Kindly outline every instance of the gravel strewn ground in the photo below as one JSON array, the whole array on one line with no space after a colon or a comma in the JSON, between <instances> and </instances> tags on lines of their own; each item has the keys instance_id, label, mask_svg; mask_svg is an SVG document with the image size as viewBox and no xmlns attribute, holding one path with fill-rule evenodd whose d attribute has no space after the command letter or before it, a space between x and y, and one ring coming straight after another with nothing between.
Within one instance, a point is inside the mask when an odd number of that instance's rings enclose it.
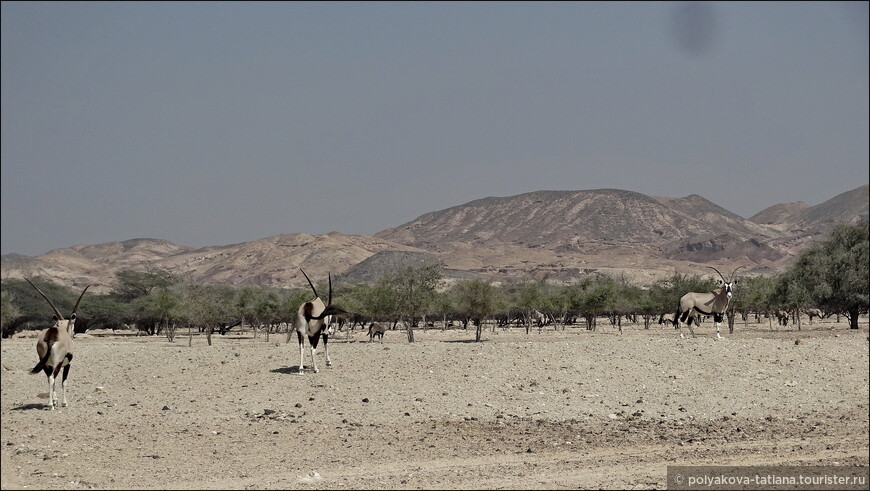
<instances>
[{"instance_id":1,"label":"gravel strewn ground","mask_svg":"<svg viewBox=\"0 0 870 491\"><path fill-rule=\"evenodd\" d=\"M33 336L2 340L2 489L194 488L306 489L665 488L666 465L868 464L868 332L866 318L857 332L829 319L795 330L737 323L736 333L715 341L710 324L699 329L697 338L679 339L674 330L628 325L623 335L607 324L592 332L572 326L563 332L487 331L479 344L470 330L416 330L416 343L409 344L403 332L387 331L383 343L370 343L364 333L340 333L330 341L333 366L326 368L321 349L318 373L297 374L299 355L295 339L286 345L284 335L272 335L270 343L247 334L217 335L209 348L204 337L194 336L191 347L184 332L171 344L164 338L127 336L98 332L78 336L69 387L70 407L48 411L45 375L27 373L37 361Z\"/></svg>"}]
</instances>

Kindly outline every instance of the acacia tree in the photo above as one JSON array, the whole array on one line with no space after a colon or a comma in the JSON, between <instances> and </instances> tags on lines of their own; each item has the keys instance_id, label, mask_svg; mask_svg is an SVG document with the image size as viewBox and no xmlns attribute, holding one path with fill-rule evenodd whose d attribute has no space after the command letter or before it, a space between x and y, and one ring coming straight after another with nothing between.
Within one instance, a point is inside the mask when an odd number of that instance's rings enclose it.
<instances>
[{"instance_id":1,"label":"acacia tree","mask_svg":"<svg viewBox=\"0 0 870 491\"><path fill-rule=\"evenodd\" d=\"M270 333L281 317L282 317L280 304L281 303L277 293L273 291L262 291L256 303L254 313L255 317L261 325L265 325L265 332L264 341L269 342Z\"/></svg>"},{"instance_id":2,"label":"acacia tree","mask_svg":"<svg viewBox=\"0 0 870 491\"><path fill-rule=\"evenodd\" d=\"M776 278L760 275L761 276L752 277L741 280L740 288L739 301L735 304L735 308L743 312L745 322L748 322L748 316L754 313L756 317L756 323L760 322L762 312L768 317L771 329L773 328L769 313L772 311L772 305L775 300L775 291L777 280Z\"/></svg>"},{"instance_id":3,"label":"acacia tree","mask_svg":"<svg viewBox=\"0 0 870 491\"><path fill-rule=\"evenodd\" d=\"M177 325L177 320L180 315L181 299L177 288L161 288L139 298L134 302L137 307L137 312L146 318L154 319L156 323L156 334L162 331L166 335L168 342L174 342Z\"/></svg>"},{"instance_id":4,"label":"acacia tree","mask_svg":"<svg viewBox=\"0 0 870 491\"><path fill-rule=\"evenodd\" d=\"M458 283L451 289L457 310L470 318L476 327L475 342L481 341L484 321L488 317L501 308L504 303L503 296L499 290L488 282L478 279Z\"/></svg>"},{"instance_id":5,"label":"acacia tree","mask_svg":"<svg viewBox=\"0 0 870 491\"><path fill-rule=\"evenodd\" d=\"M616 290L615 281L609 277L596 275L583 278L580 282L569 287L567 295L570 303L571 309L579 313L586 320L587 330L596 330L596 317L610 311L614 303L614 297Z\"/></svg>"},{"instance_id":6,"label":"acacia tree","mask_svg":"<svg viewBox=\"0 0 870 491\"><path fill-rule=\"evenodd\" d=\"M620 333L622 333L622 318L626 317L633 322L635 321L635 316L643 307L644 298L643 291L638 287L631 284L628 278L623 275L614 282L614 292L611 304L611 314L615 320Z\"/></svg>"},{"instance_id":7,"label":"acacia tree","mask_svg":"<svg viewBox=\"0 0 870 491\"><path fill-rule=\"evenodd\" d=\"M235 308L240 317L243 325L246 321L250 324L253 331L253 336L257 338L257 328L258 324L255 318L256 314L257 304L262 291L259 288L248 286L241 289L237 294L235 302Z\"/></svg>"},{"instance_id":8,"label":"acacia tree","mask_svg":"<svg viewBox=\"0 0 870 491\"><path fill-rule=\"evenodd\" d=\"M799 284L808 291L808 297L819 307L826 311L846 314L851 329L858 329L858 316L870 309L870 248L870 227L866 221L853 225L837 225L827 239L810 247L801 254L793 266L783 274L783 282Z\"/></svg>"},{"instance_id":9,"label":"acacia tree","mask_svg":"<svg viewBox=\"0 0 870 491\"><path fill-rule=\"evenodd\" d=\"M636 311L641 317L643 319L644 329L649 329L653 319L658 319L661 314L661 312L657 305L650 289L639 289L636 293L635 304Z\"/></svg>"},{"instance_id":10,"label":"acacia tree","mask_svg":"<svg viewBox=\"0 0 870 491\"><path fill-rule=\"evenodd\" d=\"M433 300L442 277L440 264L433 264L420 267L401 265L393 273L382 276L369 292L369 297L365 303L368 311L374 319L386 317L392 319L394 328L400 319L405 319L407 324L406 331L409 342L414 342L414 327L427 312L430 305Z\"/></svg>"},{"instance_id":11,"label":"acacia tree","mask_svg":"<svg viewBox=\"0 0 870 491\"><path fill-rule=\"evenodd\" d=\"M145 271L123 270L116 272L116 277L117 281L113 289L113 294L123 301L129 302L137 298L146 296L156 290L164 290L179 282L179 279L166 270L152 268Z\"/></svg>"},{"instance_id":12,"label":"acacia tree","mask_svg":"<svg viewBox=\"0 0 870 491\"><path fill-rule=\"evenodd\" d=\"M812 301L810 292L807 284L797 275L786 272L776 278L773 288L771 301L775 301L774 308L781 308L785 310L786 314L791 313L798 329L801 329L799 312L801 308L807 307Z\"/></svg>"},{"instance_id":13,"label":"acacia tree","mask_svg":"<svg viewBox=\"0 0 870 491\"><path fill-rule=\"evenodd\" d=\"M399 298L388 277L381 277L375 284L361 292L362 295L361 302L363 306L363 310L372 320L389 321L394 329L399 319Z\"/></svg>"},{"instance_id":14,"label":"acacia tree","mask_svg":"<svg viewBox=\"0 0 870 491\"><path fill-rule=\"evenodd\" d=\"M546 311L546 294L542 283L537 281L524 281L511 291L510 301L522 314L526 330L526 334L530 334L533 310Z\"/></svg>"},{"instance_id":15,"label":"acacia tree","mask_svg":"<svg viewBox=\"0 0 870 491\"><path fill-rule=\"evenodd\" d=\"M448 316L454 313L456 309L454 303L454 297L448 292L436 291L430 303L429 313L433 316L440 316L442 320L442 328L447 328Z\"/></svg>"},{"instance_id":16,"label":"acacia tree","mask_svg":"<svg viewBox=\"0 0 870 491\"><path fill-rule=\"evenodd\" d=\"M432 264L420 267L407 266L400 268L395 283L400 301L401 313L409 319L408 328L408 342L414 342L413 330L414 326L425 314L434 298L442 277L440 264Z\"/></svg>"},{"instance_id":17,"label":"acacia tree","mask_svg":"<svg viewBox=\"0 0 870 491\"><path fill-rule=\"evenodd\" d=\"M180 309L181 317L188 323L189 343L192 344L192 328L195 327L205 331L208 345L212 345L211 336L213 332L214 326L232 317L235 310L233 305L234 291L230 287L219 285L188 284L183 286L183 292Z\"/></svg>"}]
</instances>

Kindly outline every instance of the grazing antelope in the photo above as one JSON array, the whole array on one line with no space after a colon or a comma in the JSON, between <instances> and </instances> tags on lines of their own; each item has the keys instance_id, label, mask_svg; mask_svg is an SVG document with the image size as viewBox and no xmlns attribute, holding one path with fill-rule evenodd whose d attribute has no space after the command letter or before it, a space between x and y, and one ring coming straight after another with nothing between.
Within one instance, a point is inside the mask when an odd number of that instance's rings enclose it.
<instances>
[{"instance_id":1,"label":"grazing antelope","mask_svg":"<svg viewBox=\"0 0 870 491\"><path fill-rule=\"evenodd\" d=\"M297 313L296 331L298 339L300 354L299 374L304 375L304 339L308 337L314 372L318 372L316 361L316 351L319 341L322 335L327 366L332 366L328 350L328 337L332 329L330 324L333 315L349 313L340 307L332 304L332 292L331 273L329 277L329 293L327 305L323 303L310 279L304 271L300 269L307 280L315 296L313 300L304 303L299 306Z\"/></svg>"},{"instance_id":2,"label":"grazing antelope","mask_svg":"<svg viewBox=\"0 0 870 491\"><path fill-rule=\"evenodd\" d=\"M76 302L69 319L65 319L60 312L42 291L28 279L24 278L29 284L35 288L48 303L54 311L54 325L41 331L38 337L36 346L39 362L31 371L32 375L44 371L48 379L49 391L49 404L51 410L55 410L57 405L56 380L59 373L63 368L62 383L62 406L66 407L68 404L66 395L67 381L70 368L70 363L73 358L73 348L74 326L78 307L85 293L90 285L86 286Z\"/></svg>"},{"instance_id":3,"label":"grazing antelope","mask_svg":"<svg viewBox=\"0 0 870 491\"><path fill-rule=\"evenodd\" d=\"M374 322L372 322L369 327L368 334L371 343L375 336L379 337L381 343L383 343L383 337L386 330L384 326Z\"/></svg>"},{"instance_id":4,"label":"grazing antelope","mask_svg":"<svg viewBox=\"0 0 870 491\"><path fill-rule=\"evenodd\" d=\"M675 314L673 313L664 313L660 315L659 322L658 322L660 325L668 323L672 325L674 324Z\"/></svg>"},{"instance_id":5,"label":"grazing antelope","mask_svg":"<svg viewBox=\"0 0 870 491\"><path fill-rule=\"evenodd\" d=\"M778 321L778 325L787 326L789 317L789 313L783 309L779 309L775 311L775 316Z\"/></svg>"},{"instance_id":6,"label":"grazing antelope","mask_svg":"<svg viewBox=\"0 0 870 491\"><path fill-rule=\"evenodd\" d=\"M679 302L679 310L675 313L674 324L675 328L679 330L680 322L686 322L693 337L695 336L691 324L696 314L713 315L714 323L717 330L716 338L721 339L720 326L733 293L733 287L738 283L733 274L743 266L738 267L732 272L730 281L726 281L724 277L716 268L708 266L719 274L721 279L719 288L706 293L690 292L682 296ZM681 332L680 337L684 337Z\"/></svg>"}]
</instances>

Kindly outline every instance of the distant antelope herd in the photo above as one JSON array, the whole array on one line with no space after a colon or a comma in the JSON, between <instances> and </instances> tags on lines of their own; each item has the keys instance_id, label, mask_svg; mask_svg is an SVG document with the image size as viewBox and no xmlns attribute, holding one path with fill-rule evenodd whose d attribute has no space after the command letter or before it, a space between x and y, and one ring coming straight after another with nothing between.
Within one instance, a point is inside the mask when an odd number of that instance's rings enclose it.
<instances>
[{"instance_id":1,"label":"distant antelope herd","mask_svg":"<svg viewBox=\"0 0 870 491\"><path fill-rule=\"evenodd\" d=\"M56 382L62 371L62 406L68 406L66 391L71 362L73 358L73 342L75 321L80 303L90 285L84 287L67 320L48 297L28 279L24 278L46 301L54 312L54 324L40 332L36 345L39 362L31 369L31 373L44 372L48 378L49 390L49 406L53 411L58 405ZM333 334L332 320L334 316L352 313L333 303L333 293L332 276L328 273L328 297L325 303L319 295L312 281L304 271L300 269L315 297L299 305L295 327L299 349L299 359L298 374L304 375L304 339L308 339L312 362L311 369L315 374L319 371L317 363L317 348L322 338L326 365L331 366L328 344L329 336ZM701 316L713 316L717 339L721 338L720 327L738 281L735 276L740 267L734 269L727 280L715 267L707 266L719 275L719 287L709 292L688 292L679 299L677 310L661 314L658 321L660 325L671 324L678 330L684 322L694 338L693 322L699 326ZM383 323L371 322L368 328L369 343L377 337L382 344L386 329ZM552 320L548 315L534 309L529 317L541 328ZM819 308L795 310L796 316L802 312L809 316L810 323L816 318L826 317ZM789 315L787 311L779 309L773 312L781 325L786 325Z\"/></svg>"}]
</instances>

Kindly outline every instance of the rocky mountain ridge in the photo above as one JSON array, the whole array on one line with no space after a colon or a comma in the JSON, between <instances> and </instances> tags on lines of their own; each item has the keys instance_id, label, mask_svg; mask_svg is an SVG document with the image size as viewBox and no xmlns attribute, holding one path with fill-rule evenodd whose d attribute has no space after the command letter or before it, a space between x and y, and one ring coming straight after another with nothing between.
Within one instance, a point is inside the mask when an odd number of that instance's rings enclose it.
<instances>
[{"instance_id":1,"label":"rocky mountain ridge","mask_svg":"<svg viewBox=\"0 0 870 491\"><path fill-rule=\"evenodd\" d=\"M699 272L703 265L744 265L750 274L771 274L785 269L799 252L827 234L836 223L854 223L868 218L868 184L811 207L801 202L773 205L747 220L695 194L681 198L653 197L636 192L614 189L575 191L536 191L508 197L490 197L419 216L410 222L370 235L290 233L229 245L193 248L158 239L137 239L57 249L36 257L11 254L2 256L2 278L44 276L76 287L91 283L95 292L108 291L121 269L164 269L195 282L301 288L306 283L298 269L302 266L311 277L325 277L329 271L343 282L372 282L380 273L399 264L442 263L447 278L479 277L499 282L528 277L570 283L593 271L627 275L631 281L645 285L676 272Z\"/></svg>"}]
</instances>

